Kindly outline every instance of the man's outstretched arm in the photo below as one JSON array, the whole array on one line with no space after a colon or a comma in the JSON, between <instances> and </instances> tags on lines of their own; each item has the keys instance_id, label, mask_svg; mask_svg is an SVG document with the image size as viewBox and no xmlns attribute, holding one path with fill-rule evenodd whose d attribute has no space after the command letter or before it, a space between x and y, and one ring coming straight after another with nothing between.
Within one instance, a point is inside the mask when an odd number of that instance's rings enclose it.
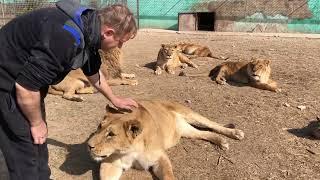
<instances>
[{"instance_id":1,"label":"man's outstretched arm","mask_svg":"<svg viewBox=\"0 0 320 180\"><path fill-rule=\"evenodd\" d=\"M103 74L99 71L99 72L91 76L87 76L92 85L100 92L109 100L110 100L112 104L118 108L123 109L133 109L134 107L138 107L138 105L133 99L129 98L121 98L117 96L114 95Z\"/></svg>"}]
</instances>

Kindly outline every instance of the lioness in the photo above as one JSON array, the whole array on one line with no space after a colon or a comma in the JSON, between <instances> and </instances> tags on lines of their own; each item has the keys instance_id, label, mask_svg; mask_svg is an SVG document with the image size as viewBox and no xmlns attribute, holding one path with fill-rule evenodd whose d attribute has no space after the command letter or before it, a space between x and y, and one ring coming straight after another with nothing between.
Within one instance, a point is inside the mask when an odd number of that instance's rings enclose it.
<instances>
[{"instance_id":1,"label":"lioness","mask_svg":"<svg viewBox=\"0 0 320 180\"><path fill-rule=\"evenodd\" d=\"M169 74L175 74L175 68L178 67L185 67L185 65L188 65L195 68L197 68L199 67L195 64L187 57L183 54L178 51L177 46L178 45L168 44L162 44L160 49L158 53L157 60L155 68L155 71L154 71L156 75L160 75L162 72L162 70L166 70Z\"/></svg>"},{"instance_id":2,"label":"lioness","mask_svg":"<svg viewBox=\"0 0 320 180\"><path fill-rule=\"evenodd\" d=\"M60 83L54 85L50 85L48 93L56 95L62 95L62 97L68 100L82 102L84 98L76 94L91 94L96 92L95 88L89 83L89 81L80 69L71 71ZM138 84L137 80L132 80L136 76L133 74L126 74L122 73L121 66L122 57L120 48L114 48L106 52L99 50L100 55L102 63L100 67L100 72L104 74L107 79L107 81L110 86L125 85L136 85Z\"/></svg>"},{"instance_id":3,"label":"lioness","mask_svg":"<svg viewBox=\"0 0 320 180\"><path fill-rule=\"evenodd\" d=\"M275 92L279 92L282 90L277 87L277 83L270 79L271 71L270 60L258 59L253 59L250 61L235 61L225 62L217 66L210 71L209 76L219 84L223 85L228 81L233 81L238 83L247 84L250 86L260 89L267 90ZM191 74L181 73L178 75L183 76L195 77L198 76L208 76L208 74Z\"/></svg>"},{"instance_id":4,"label":"lioness","mask_svg":"<svg viewBox=\"0 0 320 180\"><path fill-rule=\"evenodd\" d=\"M221 59L221 58L214 56L210 50L207 46L203 46L191 43L178 43L177 45L177 49L185 54L190 55L194 55L188 57L210 57L212 58Z\"/></svg>"},{"instance_id":5,"label":"lioness","mask_svg":"<svg viewBox=\"0 0 320 180\"><path fill-rule=\"evenodd\" d=\"M100 180L114 180L119 179L123 171L133 167L146 170L152 167L153 171L158 178L167 180L174 179L171 163L165 151L166 150L176 145L181 137L207 140L218 145L224 149L228 149L229 145L225 139L210 131L203 131L197 129L191 125L208 128L220 134L222 134L234 139L240 140L244 138L243 131L236 129L227 128L204 117L179 103L162 100L145 100L138 101L139 107L135 109L130 113L123 113L111 108L107 106L107 112L94 135L89 139L88 144L92 158L97 161L101 162L100 171Z\"/></svg>"}]
</instances>

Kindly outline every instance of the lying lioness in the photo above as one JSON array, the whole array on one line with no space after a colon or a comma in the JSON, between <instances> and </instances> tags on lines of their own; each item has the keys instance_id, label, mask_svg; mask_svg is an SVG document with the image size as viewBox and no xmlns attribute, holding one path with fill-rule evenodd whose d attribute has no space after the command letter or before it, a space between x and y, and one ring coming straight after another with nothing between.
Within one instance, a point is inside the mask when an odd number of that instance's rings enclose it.
<instances>
[{"instance_id":1,"label":"lying lioness","mask_svg":"<svg viewBox=\"0 0 320 180\"><path fill-rule=\"evenodd\" d=\"M260 89L267 90L275 92L279 92L282 90L277 87L277 83L270 79L271 73L270 61L262 59L254 59L250 61L233 61L225 62L217 66L210 71L209 76L219 84L223 85L227 83L227 81L231 81L244 84ZM183 76L193 77L202 76L208 76L208 73L204 74L187 74L183 72L178 75Z\"/></svg>"},{"instance_id":2,"label":"lying lioness","mask_svg":"<svg viewBox=\"0 0 320 180\"><path fill-rule=\"evenodd\" d=\"M151 166L156 176L161 179L174 179L171 163L165 151L178 143L181 137L183 137L206 140L218 145L224 149L228 149L229 145L225 139L210 131L204 131L196 129L192 125L211 129L211 130L234 139L240 140L244 138L244 133L240 130L227 128L206 118L186 107L180 104L173 102L161 100L147 100L143 101L138 101L139 107L135 109L130 113L123 113L111 108L107 106L107 112L103 120L94 135L89 139L88 143L91 155L94 160L101 162L100 171L100 180L119 179L123 171L133 167L146 170Z\"/></svg>"},{"instance_id":3,"label":"lying lioness","mask_svg":"<svg viewBox=\"0 0 320 180\"><path fill-rule=\"evenodd\" d=\"M206 46L199 45L191 43L186 43L182 42L177 44L177 49L181 52L190 56L187 57L191 58L200 57L209 57L218 59L222 59L222 58L214 56L210 49Z\"/></svg>"},{"instance_id":4,"label":"lying lioness","mask_svg":"<svg viewBox=\"0 0 320 180\"><path fill-rule=\"evenodd\" d=\"M94 88L89 82L89 81L80 69L71 71L60 83L54 85L50 85L48 93L56 95L62 95L62 97L68 100L81 102L84 98L76 94L92 94L96 92ZM99 50L100 55L102 63L100 68L100 72L104 74L107 79L107 83L111 86L124 85L136 85L138 84L137 80L131 79L136 77L134 74L128 74L122 73L121 66L122 57L121 54L121 50L118 48L114 48L106 52Z\"/></svg>"}]
</instances>

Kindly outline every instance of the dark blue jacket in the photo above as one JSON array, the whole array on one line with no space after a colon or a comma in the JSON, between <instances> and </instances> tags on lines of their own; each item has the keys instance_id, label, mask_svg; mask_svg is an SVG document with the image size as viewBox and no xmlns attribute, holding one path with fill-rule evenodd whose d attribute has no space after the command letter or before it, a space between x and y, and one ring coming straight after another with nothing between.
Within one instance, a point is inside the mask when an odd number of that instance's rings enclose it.
<instances>
[{"instance_id":1,"label":"dark blue jacket","mask_svg":"<svg viewBox=\"0 0 320 180\"><path fill-rule=\"evenodd\" d=\"M0 29L0 91L9 92L13 90L16 81L23 86L32 90L37 90L59 82L73 69L81 68L86 75L92 75L98 72L101 62L98 51L100 47L100 23L95 10L81 6L73 0L63 0L57 3L57 7L46 8L33 11L13 19Z\"/></svg>"}]
</instances>

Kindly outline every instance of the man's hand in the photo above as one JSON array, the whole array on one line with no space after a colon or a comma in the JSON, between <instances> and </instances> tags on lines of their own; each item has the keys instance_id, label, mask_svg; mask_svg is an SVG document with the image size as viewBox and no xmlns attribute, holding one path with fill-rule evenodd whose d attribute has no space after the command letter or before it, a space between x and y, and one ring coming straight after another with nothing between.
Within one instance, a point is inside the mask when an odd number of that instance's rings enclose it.
<instances>
[{"instance_id":1,"label":"man's hand","mask_svg":"<svg viewBox=\"0 0 320 180\"><path fill-rule=\"evenodd\" d=\"M138 105L133 99L129 98L121 98L114 95L103 74L103 73L99 72L91 76L87 76L91 84L100 92L111 101L113 105L120 109L124 109L131 110L136 107L138 107ZM98 74L100 73L100 75Z\"/></svg>"},{"instance_id":2,"label":"man's hand","mask_svg":"<svg viewBox=\"0 0 320 180\"><path fill-rule=\"evenodd\" d=\"M31 125L31 132L34 142L34 144L43 144L45 142L48 135L47 125L46 125L44 121L40 121L40 123L36 125Z\"/></svg>"},{"instance_id":3,"label":"man's hand","mask_svg":"<svg viewBox=\"0 0 320 180\"><path fill-rule=\"evenodd\" d=\"M111 100L112 104L115 106L120 109L132 110L133 108L137 108L138 106L138 105L133 99L129 98L124 98L116 97L112 99Z\"/></svg>"}]
</instances>

